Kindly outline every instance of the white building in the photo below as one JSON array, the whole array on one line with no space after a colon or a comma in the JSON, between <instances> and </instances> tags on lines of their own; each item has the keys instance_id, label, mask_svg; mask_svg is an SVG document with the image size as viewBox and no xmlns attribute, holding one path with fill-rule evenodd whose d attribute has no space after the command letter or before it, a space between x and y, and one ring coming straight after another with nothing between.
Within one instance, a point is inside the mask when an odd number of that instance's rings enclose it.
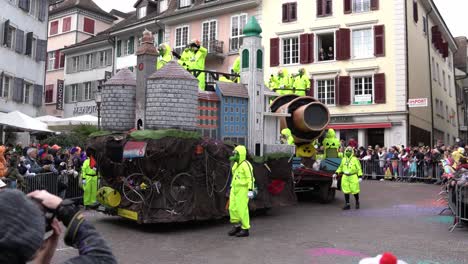
<instances>
[{"instance_id":1,"label":"white building","mask_svg":"<svg viewBox=\"0 0 468 264\"><path fill-rule=\"evenodd\" d=\"M0 108L0 112L9 112L17 110L34 117L39 115L43 101L43 92L45 80L45 66L47 42L47 16L48 0L31 0L27 1L7 0L0 0Z\"/></svg>"}]
</instances>

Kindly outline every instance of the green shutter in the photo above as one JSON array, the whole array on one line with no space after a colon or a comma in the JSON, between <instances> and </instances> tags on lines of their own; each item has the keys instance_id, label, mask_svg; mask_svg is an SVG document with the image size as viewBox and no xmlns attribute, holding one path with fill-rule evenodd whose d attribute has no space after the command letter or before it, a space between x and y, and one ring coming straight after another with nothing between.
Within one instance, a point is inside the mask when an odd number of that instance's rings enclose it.
<instances>
[{"instance_id":1,"label":"green shutter","mask_svg":"<svg viewBox=\"0 0 468 264\"><path fill-rule=\"evenodd\" d=\"M246 49L242 51L242 69L250 68L249 67L249 51Z\"/></svg>"},{"instance_id":2,"label":"green shutter","mask_svg":"<svg viewBox=\"0 0 468 264\"><path fill-rule=\"evenodd\" d=\"M116 54L117 52L117 57L121 57L121 51L122 53L121 46L122 42L123 41L119 40L117 42L117 46L116 50L117 48Z\"/></svg>"},{"instance_id":3,"label":"green shutter","mask_svg":"<svg viewBox=\"0 0 468 264\"><path fill-rule=\"evenodd\" d=\"M158 45L163 43L163 38L164 32L162 29L158 31L158 43L157 43Z\"/></svg>"},{"instance_id":4,"label":"green shutter","mask_svg":"<svg viewBox=\"0 0 468 264\"><path fill-rule=\"evenodd\" d=\"M263 69L263 54L262 50L257 50L257 60L256 65L257 63L257 69Z\"/></svg>"},{"instance_id":5,"label":"green shutter","mask_svg":"<svg viewBox=\"0 0 468 264\"><path fill-rule=\"evenodd\" d=\"M134 45L135 39L133 36L129 38L129 54L134 54Z\"/></svg>"}]
</instances>

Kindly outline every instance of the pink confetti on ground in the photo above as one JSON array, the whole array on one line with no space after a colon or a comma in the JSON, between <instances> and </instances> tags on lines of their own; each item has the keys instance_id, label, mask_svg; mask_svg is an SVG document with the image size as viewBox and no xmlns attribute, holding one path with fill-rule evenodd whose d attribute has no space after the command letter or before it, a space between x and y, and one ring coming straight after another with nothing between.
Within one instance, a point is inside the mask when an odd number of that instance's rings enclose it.
<instances>
[{"instance_id":1,"label":"pink confetti on ground","mask_svg":"<svg viewBox=\"0 0 468 264\"><path fill-rule=\"evenodd\" d=\"M333 248L318 248L316 249L312 249L308 251L308 254L313 257L332 256L342 256L355 257L359 257L363 258L368 257L368 256L358 252L348 250Z\"/></svg>"}]
</instances>

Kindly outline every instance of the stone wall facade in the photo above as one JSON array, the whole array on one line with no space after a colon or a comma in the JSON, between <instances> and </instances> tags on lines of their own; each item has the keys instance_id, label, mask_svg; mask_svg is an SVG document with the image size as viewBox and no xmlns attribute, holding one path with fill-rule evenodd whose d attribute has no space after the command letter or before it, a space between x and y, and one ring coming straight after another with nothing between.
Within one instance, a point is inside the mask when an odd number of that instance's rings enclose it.
<instances>
[{"instance_id":1,"label":"stone wall facade","mask_svg":"<svg viewBox=\"0 0 468 264\"><path fill-rule=\"evenodd\" d=\"M174 79L162 78L160 79L149 79L147 85L146 120L146 129L173 129L196 130L198 121L198 79Z\"/></svg>"},{"instance_id":2,"label":"stone wall facade","mask_svg":"<svg viewBox=\"0 0 468 264\"><path fill-rule=\"evenodd\" d=\"M103 88L102 95L102 126L104 130L113 131L126 131L135 128L136 91L135 86L110 85Z\"/></svg>"}]
</instances>

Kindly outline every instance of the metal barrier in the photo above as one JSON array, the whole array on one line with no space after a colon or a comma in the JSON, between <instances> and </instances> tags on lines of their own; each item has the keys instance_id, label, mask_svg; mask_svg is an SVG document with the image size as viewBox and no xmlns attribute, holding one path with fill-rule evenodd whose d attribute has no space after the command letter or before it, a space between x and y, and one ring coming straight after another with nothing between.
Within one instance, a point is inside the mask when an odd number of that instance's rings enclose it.
<instances>
[{"instance_id":1,"label":"metal barrier","mask_svg":"<svg viewBox=\"0 0 468 264\"><path fill-rule=\"evenodd\" d=\"M24 181L24 187L19 187L21 191L25 193L29 193L38 190L45 190L49 192L62 198L74 199L83 197L83 191L79 184L79 176L74 176L73 174L69 174L65 172L59 174L51 173L41 173L34 176L25 176Z\"/></svg>"},{"instance_id":2,"label":"metal barrier","mask_svg":"<svg viewBox=\"0 0 468 264\"><path fill-rule=\"evenodd\" d=\"M462 184L457 184L454 186L449 186L449 190L450 188L448 199L450 207L455 216L454 224L450 228L450 233L463 222L468 222L468 185L465 183Z\"/></svg>"},{"instance_id":3,"label":"metal barrier","mask_svg":"<svg viewBox=\"0 0 468 264\"><path fill-rule=\"evenodd\" d=\"M437 163L429 163L425 161L418 162L416 161L387 160L366 160L361 162L363 177L366 179L372 178L373 179L379 179L403 181L422 180L440 180L443 172L440 165Z\"/></svg>"}]
</instances>

